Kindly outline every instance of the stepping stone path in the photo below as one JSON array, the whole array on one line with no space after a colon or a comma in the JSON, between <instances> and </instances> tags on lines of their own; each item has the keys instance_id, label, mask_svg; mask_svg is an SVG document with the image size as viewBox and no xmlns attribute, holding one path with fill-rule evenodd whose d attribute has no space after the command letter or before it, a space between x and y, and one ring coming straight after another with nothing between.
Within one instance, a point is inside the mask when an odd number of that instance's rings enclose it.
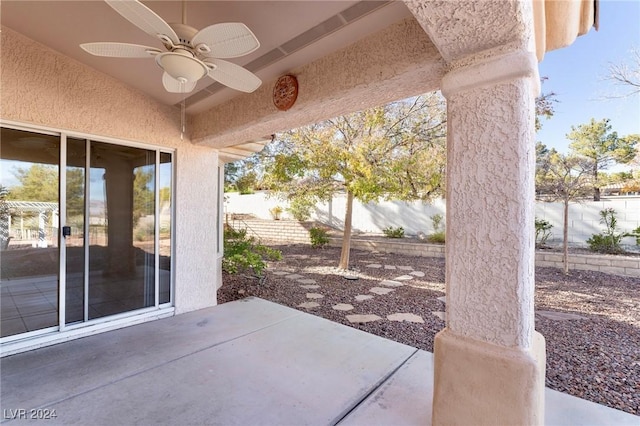
<instances>
[{"instance_id":1,"label":"stepping stone path","mask_svg":"<svg viewBox=\"0 0 640 426\"><path fill-rule=\"evenodd\" d=\"M372 287L369 292L382 296L391 293L398 287L406 285L405 281L409 281L417 277L425 277L425 272L415 270L410 266L385 265L377 263L371 263L364 266L367 268L376 269L409 271L404 275L400 275L392 280L388 279L381 280L379 284L385 287ZM271 271L272 275L281 276L290 280L296 280L302 288L309 290L321 288L314 279L306 278L302 275L285 271ZM424 319L417 314L406 313L394 313L387 316L386 320L398 322L424 323ZM350 323L364 323L382 320L380 316L372 314L354 314L345 316ZM320 293L306 293L306 298L313 300L302 303L296 306L306 309L312 309L322 306L316 300L323 299L324 295ZM560 320L569 319L583 319L583 317L573 314L543 311L536 311L542 316L552 319ZM332 306L332 310L348 312L354 309L353 305L346 303L340 303ZM355 300L359 302L374 299L375 295L367 294L360 294L355 296ZM445 312L435 311L431 314L445 321ZM357 274L346 274L344 278L358 278ZM446 296L441 296L436 299L446 302Z\"/></svg>"},{"instance_id":2,"label":"stepping stone path","mask_svg":"<svg viewBox=\"0 0 640 426\"><path fill-rule=\"evenodd\" d=\"M403 276L396 277L395 280L398 281L406 281L411 280L415 277L411 275L401 275Z\"/></svg>"},{"instance_id":3,"label":"stepping stone path","mask_svg":"<svg viewBox=\"0 0 640 426\"><path fill-rule=\"evenodd\" d=\"M386 316L388 317L386 318L391 321L396 321L400 322L405 321L416 323L424 323L424 320L419 316L415 314L409 313L397 313Z\"/></svg>"},{"instance_id":4,"label":"stepping stone path","mask_svg":"<svg viewBox=\"0 0 640 426\"><path fill-rule=\"evenodd\" d=\"M301 275L297 274L291 274L284 277L287 279L296 280L301 278L305 278Z\"/></svg>"},{"instance_id":5,"label":"stepping stone path","mask_svg":"<svg viewBox=\"0 0 640 426\"><path fill-rule=\"evenodd\" d=\"M382 285L390 287L395 287L404 286L405 284L398 281L390 280L384 280L379 283Z\"/></svg>"},{"instance_id":6,"label":"stepping stone path","mask_svg":"<svg viewBox=\"0 0 640 426\"><path fill-rule=\"evenodd\" d=\"M351 304L347 304L341 303L333 306L332 305L332 309L340 311L349 311L354 309L354 308Z\"/></svg>"},{"instance_id":7,"label":"stepping stone path","mask_svg":"<svg viewBox=\"0 0 640 426\"><path fill-rule=\"evenodd\" d=\"M374 296L370 295L359 295L355 296L356 301L362 301L369 300L374 298Z\"/></svg>"},{"instance_id":8,"label":"stepping stone path","mask_svg":"<svg viewBox=\"0 0 640 426\"><path fill-rule=\"evenodd\" d=\"M346 317L349 322L354 323L364 323L381 320L382 318L376 315L369 314L367 315L358 314L356 315L347 315Z\"/></svg>"},{"instance_id":9,"label":"stepping stone path","mask_svg":"<svg viewBox=\"0 0 640 426\"><path fill-rule=\"evenodd\" d=\"M324 295L317 293L307 293L306 296L306 298L311 299L319 299L324 298Z\"/></svg>"},{"instance_id":10,"label":"stepping stone path","mask_svg":"<svg viewBox=\"0 0 640 426\"><path fill-rule=\"evenodd\" d=\"M393 289L389 288L375 287L374 287L369 290L369 291L376 294L381 295L385 295L395 290Z\"/></svg>"}]
</instances>

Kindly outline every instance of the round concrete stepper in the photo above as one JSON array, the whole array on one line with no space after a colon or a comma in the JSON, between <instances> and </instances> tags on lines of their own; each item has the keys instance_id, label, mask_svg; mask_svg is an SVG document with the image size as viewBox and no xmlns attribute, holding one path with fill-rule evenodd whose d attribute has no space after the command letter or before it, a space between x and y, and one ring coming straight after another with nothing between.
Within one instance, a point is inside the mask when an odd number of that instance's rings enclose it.
<instances>
[{"instance_id":1,"label":"round concrete stepper","mask_svg":"<svg viewBox=\"0 0 640 426\"><path fill-rule=\"evenodd\" d=\"M389 316L388 314L387 319L391 321L403 322L405 321L415 323L424 323L424 320L419 316L415 314L411 313L395 313L390 315Z\"/></svg>"},{"instance_id":2,"label":"round concrete stepper","mask_svg":"<svg viewBox=\"0 0 640 426\"><path fill-rule=\"evenodd\" d=\"M442 297L438 297L437 300L439 300L445 303L446 303L446 296L440 296Z\"/></svg>"},{"instance_id":3,"label":"round concrete stepper","mask_svg":"<svg viewBox=\"0 0 640 426\"><path fill-rule=\"evenodd\" d=\"M356 296L355 297L356 301L360 301L359 302L372 299L375 297L372 295L358 295Z\"/></svg>"},{"instance_id":4,"label":"round concrete stepper","mask_svg":"<svg viewBox=\"0 0 640 426\"><path fill-rule=\"evenodd\" d=\"M380 286L381 285L389 287L397 287L404 286L405 284L401 282L392 280L384 280L380 282Z\"/></svg>"},{"instance_id":5,"label":"round concrete stepper","mask_svg":"<svg viewBox=\"0 0 640 426\"><path fill-rule=\"evenodd\" d=\"M369 290L369 291L376 294L381 295L385 295L395 290L393 289L389 288L375 287L374 287Z\"/></svg>"},{"instance_id":6,"label":"round concrete stepper","mask_svg":"<svg viewBox=\"0 0 640 426\"><path fill-rule=\"evenodd\" d=\"M309 290L316 289L320 288L320 285L314 284L309 284L307 285L300 285L301 288L307 289Z\"/></svg>"},{"instance_id":7,"label":"round concrete stepper","mask_svg":"<svg viewBox=\"0 0 640 426\"><path fill-rule=\"evenodd\" d=\"M308 309L310 309L321 306L320 305L320 304L316 302L305 302L298 305L296 306Z\"/></svg>"},{"instance_id":8,"label":"round concrete stepper","mask_svg":"<svg viewBox=\"0 0 640 426\"><path fill-rule=\"evenodd\" d=\"M412 271L414 268L411 266L398 266L397 268L401 270L410 271Z\"/></svg>"},{"instance_id":9,"label":"round concrete stepper","mask_svg":"<svg viewBox=\"0 0 640 426\"><path fill-rule=\"evenodd\" d=\"M287 279L296 280L301 278L305 278L301 275L297 274L291 274L284 277Z\"/></svg>"},{"instance_id":10,"label":"round concrete stepper","mask_svg":"<svg viewBox=\"0 0 640 426\"><path fill-rule=\"evenodd\" d=\"M324 295L317 293L307 293L306 296L306 298L311 299L319 299L324 298Z\"/></svg>"},{"instance_id":11,"label":"round concrete stepper","mask_svg":"<svg viewBox=\"0 0 640 426\"><path fill-rule=\"evenodd\" d=\"M439 318L443 321L445 321L445 312L439 311L436 311L432 312L433 315Z\"/></svg>"},{"instance_id":12,"label":"round concrete stepper","mask_svg":"<svg viewBox=\"0 0 640 426\"><path fill-rule=\"evenodd\" d=\"M354 323L363 323L381 320L382 318L376 315L370 314L356 314L352 315L347 315L346 318L349 322Z\"/></svg>"},{"instance_id":13,"label":"round concrete stepper","mask_svg":"<svg viewBox=\"0 0 640 426\"><path fill-rule=\"evenodd\" d=\"M411 272L410 271L410 275L412 275L418 277L424 277L425 275L425 273L421 271L417 271L415 270Z\"/></svg>"},{"instance_id":14,"label":"round concrete stepper","mask_svg":"<svg viewBox=\"0 0 640 426\"><path fill-rule=\"evenodd\" d=\"M347 304L341 303L332 306L332 309L340 311L349 311L354 309L354 308L351 304Z\"/></svg>"},{"instance_id":15,"label":"round concrete stepper","mask_svg":"<svg viewBox=\"0 0 640 426\"><path fill-rule=\"evenodd\" d=\"M372 263L374 264L369 264L365 266L368 268L373 268L378 269L382 267L382 265L380 264Z\"/></svg>"},{"instance_id":16,"label":"round concrete stepper","mask_svg":"<svg viewBox=\"0 0 640 426\"><path fill-rule=\"evenodd\" d=\"M275 275L281 276L284 275L289 275L290 273L291 272L283 271L272 271L271 273Z\"/></svg>"},{"instance_id":17,"label":"round concrete stepper","mask_svg":"<svg viewBox=\"0 0 640 426\"><path fill-rule=\"evenodd\" d=\"M415 277L411 275L404 275L394 278L394 280L399 281L406 281L411 280Z\"/></svg>"},{"instance_id":18,"label":"round concrete stepper","mask_svg":"<svg viewBox=\"0 0 640 426\"><path fill-rule=\"evenodd\" d=\"M305 278L307 279L299 279L296 281L302 284L315 284L317 280L311 279Z\"/></svg>"},{"instance_id":19,"label":"round concrete stepper","mask_svg":"<svg viewBox=\"0 0 640 426\"><path fill-rule=\"evenodd\" d=\"M384 265L384 269L387 270L396 270L396 266L392 265Z\"/></svg>"}]
</instances>

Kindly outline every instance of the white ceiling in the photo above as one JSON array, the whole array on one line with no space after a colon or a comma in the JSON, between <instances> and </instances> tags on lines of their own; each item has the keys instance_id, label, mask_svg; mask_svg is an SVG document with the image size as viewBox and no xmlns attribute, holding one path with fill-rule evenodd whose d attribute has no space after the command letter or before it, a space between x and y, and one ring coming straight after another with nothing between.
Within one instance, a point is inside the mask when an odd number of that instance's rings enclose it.
<instances>
[{"instance_id":1,"label":"white ceiling","mask_svg":"<svg viewBox=\"0 0 640 426\"><path fill-rule=\"evenodd\" d=\"M263 84L271 84L279 76L352 43L411 15L403 2L311 1L215 1L187 0L187 24L198 29L220 22L243 22L253 31L261 44L260 48L251 54L230 60L241 66L246 66L263 80ZM146 93L163 104L176 105L182 101L183 95L165 92L161 80L162 72L153 59L128 59L95 57L82 50L78 44L89 42L109 41L139 44L162 48L160 41L131 24L102 1L45 1L1 0L0 20L2 24L65 55L107 74ZM187 113L198 113L242 93L222 86L208 78L203 78L186 98ZM150 8L168 22L182 22L182 1L142 1ZM275 54L282 55L271 62L265 60ZM292 48L300 40L304 45Z\"/></svg>"}]
</instances>

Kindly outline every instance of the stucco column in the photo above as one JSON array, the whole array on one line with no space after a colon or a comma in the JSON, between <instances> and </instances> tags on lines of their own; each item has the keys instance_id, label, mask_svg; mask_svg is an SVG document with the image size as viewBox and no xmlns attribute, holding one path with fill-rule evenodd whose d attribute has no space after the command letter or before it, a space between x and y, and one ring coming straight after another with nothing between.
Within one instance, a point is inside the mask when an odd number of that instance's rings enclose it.
<instances>
[{"instance_id":1,"label":"stucco column","mask_svg":"<svg viewBox=\"0 0 640 426\"><path fill-rule=\"evenodd\" d=\"M442 91L448 102L446 288L447 327L436 336L434 348L435 364L433 424L533 425L544 423L545 339L534 330L534 174L535 164L534 115L535 97L540 89L535 55L522 49L470 61L448 73L442 80Z\"/></svg>"}]
</instances>

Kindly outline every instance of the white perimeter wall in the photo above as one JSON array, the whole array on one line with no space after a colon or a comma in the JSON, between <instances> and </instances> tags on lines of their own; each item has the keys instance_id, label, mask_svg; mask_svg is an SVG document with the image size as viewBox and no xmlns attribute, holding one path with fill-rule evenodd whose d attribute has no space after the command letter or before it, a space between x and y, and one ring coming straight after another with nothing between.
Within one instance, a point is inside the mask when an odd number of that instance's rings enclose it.
<instances>
[{"instance_id":1,"label":"white perimeter wall","mask_svg":"<svg viewBox=\"0 0 640 426\"><path fill-rule=\"evenodd\" d=\"M354 200L353 225L355 231L370 233L381 233L385 227L403 227L406 235L414 235L421 231L428 235L434 231L430 217L435 214L445 215L445 200L438 199L429 205L419 202L406 202L394 201L364 204ZM600 223L599 212L606 208L612 208L617 212L618 226L621 231L631 231L640 225L640 197L618 197L604 199L598 202L589 201L571 204L569 208L569 244L580 246L586 245L586 240L594 233L602 232L604 228ZM278 205L286 209L289 203L269 196L267 192L260 192L255 194L241 195L237 193L225 193L225 213L233 213L252 214L259 218L271 219L270 209ZM550 203L536 202L536 217L550 222L553 226L548 243L558 244L562 242L563 212L563 203ZM337 195L330 203L318 204L311 218L341 229L344 223L345 205L345 195ZM635 245L635 239L628 237L623 240L623 244L630 246ZM293 218L285 211L282 218Z\"/></svg>"}]
</instances>

